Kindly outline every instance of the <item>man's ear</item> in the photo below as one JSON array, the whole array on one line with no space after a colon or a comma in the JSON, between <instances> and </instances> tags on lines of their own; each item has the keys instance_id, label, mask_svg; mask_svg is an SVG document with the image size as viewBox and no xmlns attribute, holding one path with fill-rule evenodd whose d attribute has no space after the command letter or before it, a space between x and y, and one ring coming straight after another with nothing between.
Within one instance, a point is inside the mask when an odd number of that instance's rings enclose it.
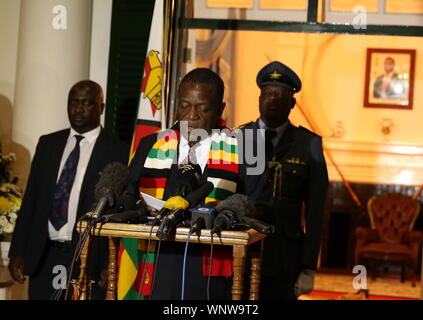
<instances>
[{"instance_id":1,"label":"man's ear","mask_svg":"<svg viewBox=\"0 0 423 320\"><path fill-rule=\"evenodd\" d=\"M291 105L291 109L295 107L296 103L296 99L293 97L292 96Z\"/></svg>"},{"instance_id":2,"label":"man's ear","mask_svg":"<svg viewBox=\"0 0 423 320\"><path fill-rule=\"evenodd\" d=\"M101 108L100 112L101 110L100 114L103 114L105 108L105 104L103 103L101 103L100 110Z\"/></svg>"},{"instance_id":3,"label":"man's ear","mask_svg":"<svg viewBox=\"0 0 423 320\"><path fill-rule=\"evenodd\" d=\"M220 107L219 119L221 117L224 111L226 104L227 103L223 102L222 103Z\"/></svg>"}]
</instances>

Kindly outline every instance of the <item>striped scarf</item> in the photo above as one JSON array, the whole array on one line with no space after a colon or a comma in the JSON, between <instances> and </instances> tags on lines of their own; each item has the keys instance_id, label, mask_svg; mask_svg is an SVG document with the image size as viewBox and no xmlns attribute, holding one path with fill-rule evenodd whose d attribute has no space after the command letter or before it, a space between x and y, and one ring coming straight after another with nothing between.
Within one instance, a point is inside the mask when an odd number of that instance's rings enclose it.
<instances>
[{"instance_id":1,"label":"striped scarf","mask_svg":"<svg viewBox=\"0 0 423 320\"><path fill-rule=\"evenodd\" d=\"M231 136L231 131L225 128L218 134L213 134L211 144L207 166L203 173L207 175L207 181L212 182L214 187L210 194L205 198L205 203L223 200L236 192L237 186L239 168L238 163L238 150L237 139ZM144 165L146 174L140 180L140 191L160 199L163 199L165 189L168 177L172 164L176 163L180 132L173 129L167 129L158 135L158 139L149 152ZM233 265L232 264L232 247L216 246L214 252L212 264L211 276L221 276L228 277L232 276ZM202 272L203 276L208 276L210 270L209 266L210 262L210 250L208 246L204 246L203 251L203 255Z\"/></svg>"},{"instance_id":2,"label":"striped scarf","mask_svg":"<svg viewBox=\"0 0 423 320\"><path fill-rule=\"evenodd\" d=\"M211 144L207 166L207 181L212 182L215 187L206 198L205 203L209 202L223 200L236 192L238 176L238 149L236 137L231 137L229 129L225 129L219 134L213 134ZM176 163L177 151L180 135L180 131L169 129L159 134L159 138L148 153L144 166L148 174L140 179L140 191L160 199L163 199L165 189L168 177L172 164Z\"/></svg>"},{"instance_id":3,"label":"striped scarf","mask_svg":"<svg viewBox=\"0 0 423 320\"><path fill-rule=\"evenodd\" d=\"M155 261L155 242L151 242L151 246L147 251L147 240L141 240L126 238L121 239L122 244L119 255L125 263L120 263L119 268L118 299L133 300L144 299L144 297L150 295ZM207 180L213 183L214 188L207 198L205 203L222 200L236 192L238 177L238 148L236 138L232 138L226 128L220 135L213 135L209 154L208 165L203 173L207 175ZM173 129L168 129L159 133L159 138L148 153L144 166L143 175L140 179L140 191L160 199L163 199L165 189L172 164L176 163L180 132ZM232 248L217 245L214 250L211 276L232 276ZM209 270L209 247L204 245L203 252L202 274L207 277Z\"/></svg>"}]
</instances>

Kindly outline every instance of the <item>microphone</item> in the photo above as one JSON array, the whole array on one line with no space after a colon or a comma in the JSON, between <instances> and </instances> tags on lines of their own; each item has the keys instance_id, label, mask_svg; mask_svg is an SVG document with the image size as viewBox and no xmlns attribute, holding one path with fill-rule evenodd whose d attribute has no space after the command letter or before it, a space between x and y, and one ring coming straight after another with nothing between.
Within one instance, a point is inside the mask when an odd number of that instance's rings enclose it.
<instances>
[{"instance_id":1,"label":"microphone","mask_svg":"<svg viewBox=\"0 0 423 320\"><path fill-rule=\"evenodd\" d=\"M166 201L162 209L158 213L152 223L154 225L159 224L162 219L173 210L175 210L180 207L183 206L181 198L185 197L191 192L199 187L199 183L201 178L201 167L197 164L189 164L183 164L179 166L176 180L177 182L176 186L169 186L173 191L170 198Z\"/></svg>"},{"instance_id":2,"label":"microphone","mask_svg":"<svg viewBox=\"0 0 423 320\"><path fill-rule=\"evenodd\" d=\"M178 175L177 179L178 183L175 188L175 192L171 195L179 195L185 197L191 192L196 189L200 186L200 182L202 175L201 167L197 164L188 163L186 164L181 164L178 168Z\"/></svg>"},{"instance_id":3,"label":"microphone","mask_svg":"<svg viewBox=\"0 0 423 320\"><path fill-rule=\"evenodd\" d=\"M127 190L125 190L125 191L116 201L116 209L120 211L124 211L133 210L137 207L138 200L139 201L143 201L141 194L139 200L136 199L134 195L129 194Z\"/></svg>"},{"instance_id":4,"label":"microphone","mask_svg":"<svg viewBox=\"0 0 423 320\"><path fill-rule=\"evenodd\" d=\"M275 227L272 225L268 224L256 219L249 217L245 216L241 218L241 223L245 224L246 226L251 228L254 229L260 233L265 234L273 234L275 231Z\"/></svg>"},{"instance_id":5,"label":"microphone","mask_svg":"<svg viewBox=\"0 0 423 320\"><path fill-rule=\"evenodd\" d=\"M179 196L175 196L170 198L164 203L163 207L158 213L152 223L152 225L156 225L157 224L167 215L173 210L175 210L179 208L182 208L187 209L189 206L189 204L183 197Z\"/></svg>"},{"instance_id":6,"label":"microphone","mask_svg":"<svg viewBox=\"0 0 423 320\"><path fill-rule=\"evenodd\" d=\"M207 182L197 189L193 191L186 196L185 201L182 206L172 211L164 217L162 222L156 234L160 238L166 240L169 236L171 230L178 224L185 219L185 210L189 208L197 205L204 200L206 196L210 194L214 187L213 183Z\"/></svg>"},{"instance_id":7,"label":"microphone","mask_svg":"<svg viewBox=\"0 0 423 320\"><path fill-rule=\"evenodd\" d=\"M194 233L197 232L202 229L210 229L213 225L214 219L217 213L216 209L208 207L195 207L197 208L190 209L191 215L191 226L190 233Z\"/></svg>"},{"instance_id":8,"label":"microphone","mask_svg":"<svg viewBox=\"0 0 423 320\"><path fill-rule=\"evenodd\" d=\"M219 212L214 221L214 226L211 231L213 235L213 233L220 233L221 230L230 230L235 229L241 218L243 216L247 213L251 216L256 216L256 210L254 204L250 198L244 195L240 194L234 194L224 200L220 201L216 206L216 210Z\"/></svg>"},{"instance_id":9,"label":"microphone","mask_svg":"<svg viewBox=\"0 0 423 320\"><path fill-rule=\"evenodd\" d=\"M114 162L106 165L102 171L100 178L97 184L96 184L94 193L97 204L91 216L92 219L97 219L101 214L107 206L112 207L115 205L115 200L123 194L126 189L127 185L129 181L129 168L122 163L118 162Z\"/></svg>"},{"instance_id":10,"label":"microphone","mask_svg":"<svg viewBox=\"0 0 423 320\"><path fill-rule=\"evenodd\" d=\"M230 230L235 229L239 221L239 219L233 210L223 210L222 211L218 213L214 220L213 228L211 228L211 234L217 233L218 234L223 230Z\"/></svg>"},{"instance_id":11,"label":"microphone","mask_svg":"<svg viewBox=\"0 0 423 320\"><path fill-rule=\"evenodd\" d=\"M111 222L126 223L139 224L147 222L148 218L147 219L148 214L147 210L144 206L140 206L137 210L131 210L115 213L104 215L99 218L99 222L104 223Z\"/></svg>"},{"instance_id":12,"label":"microphone","mask_svg":"<svg viewBox=\"0 0 423 320\"><path fill-rule=\"evenodd\" d=\"M254 218L257 214L257 212L253 202L248 196L240 194L235 194L216 204L216 210L219 212L214 221L214 226L211 230L212 233L218 233L222 230L230 230L239 227L245 227L252 228L261 233L266 234L274 233L275 229L274 226L262 222Z\"/></svg>"}]
</instances>

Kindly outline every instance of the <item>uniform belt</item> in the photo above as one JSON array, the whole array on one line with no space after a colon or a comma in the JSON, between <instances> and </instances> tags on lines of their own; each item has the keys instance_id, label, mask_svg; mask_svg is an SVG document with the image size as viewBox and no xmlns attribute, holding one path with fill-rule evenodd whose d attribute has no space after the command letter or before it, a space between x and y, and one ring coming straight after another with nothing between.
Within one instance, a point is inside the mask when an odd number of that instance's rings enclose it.
<instances>
[{"instance_id":1,"label":"uniform belt","mask_svg":"<svg viewBox=\"0 0 423 320\"><path fill-rule=\"evenodd\" d=\"M63 241L50 240L50 245L57 248L70 248L72 244L72 241L65 241L61 242Z\"/></svg>"}]
</instances>

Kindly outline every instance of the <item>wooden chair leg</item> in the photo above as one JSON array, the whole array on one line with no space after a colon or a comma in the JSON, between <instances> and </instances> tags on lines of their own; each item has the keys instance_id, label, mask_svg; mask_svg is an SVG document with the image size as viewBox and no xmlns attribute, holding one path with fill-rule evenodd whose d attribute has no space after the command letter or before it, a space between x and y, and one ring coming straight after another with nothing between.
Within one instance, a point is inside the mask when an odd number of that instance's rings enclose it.
<instances>
[{"instance_id":1,"label":"wooden chair leg","mask_svg":"<svg viewBox=\"0 0 423 320\"><path fill-rule=\"evenodd\" d=\"M366 259L366 261L372 281L375 281L376 279L375 265L374 260L370 259Z\"/></svg>"},{"instance_id":2,"label":"wooden chair leg","mask_svg":"<svg viewBox=\"0 0 423 320\"><path fill-rule=\"evenodd\" d=\"M400 282L403 283L405 279L405 263L403 260L401 263L401 271Z\"/></svg>"}]
</instances>

